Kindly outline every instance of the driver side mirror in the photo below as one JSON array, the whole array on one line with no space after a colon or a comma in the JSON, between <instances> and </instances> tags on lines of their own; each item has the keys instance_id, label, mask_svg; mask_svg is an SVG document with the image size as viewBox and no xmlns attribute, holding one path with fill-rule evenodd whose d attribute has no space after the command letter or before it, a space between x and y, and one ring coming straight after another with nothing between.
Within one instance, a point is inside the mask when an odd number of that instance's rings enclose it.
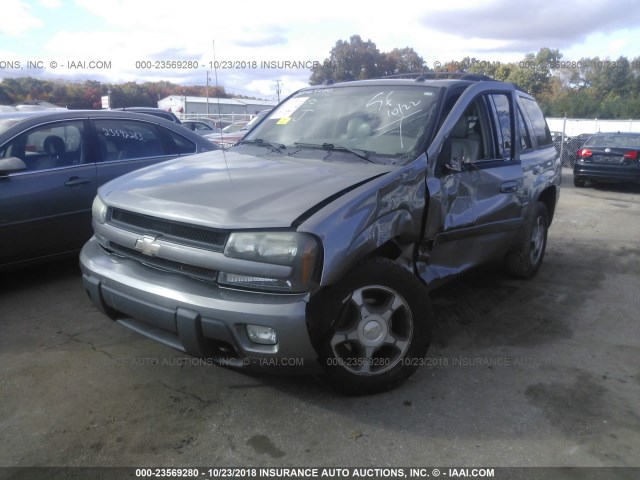
<instances>
[{"instance_id":1,"label":"driver side mirror","mask_svg":"<svg viewBox=\"0 0 640 480\"><path fill-rule=\"evenodd\" d=\"M0 175L7 175L7 174L27 169L27 167L23 160L16 157L8 157L0 159Z\"/></svg>"},{"instance_id":2,"label":"driver side mirror","mask_svg":"<svg viewBox=\"0 0 640 480\"><path fill-rule=\"evenodd\" d=\"M447 175L447 174L460 172L464 169L463 165L470 162L464 157L464 154L459 145L454 145L452 138L448 138L443 144L442 148L438 156L437 164L442 175Z\"/></svg>"}]
</instances>

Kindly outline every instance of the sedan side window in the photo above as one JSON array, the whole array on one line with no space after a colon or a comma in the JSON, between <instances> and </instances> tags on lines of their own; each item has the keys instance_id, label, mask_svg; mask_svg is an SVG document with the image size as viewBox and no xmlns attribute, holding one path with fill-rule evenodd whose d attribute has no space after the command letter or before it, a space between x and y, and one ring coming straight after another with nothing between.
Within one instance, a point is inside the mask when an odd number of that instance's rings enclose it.
<instances>
[{"instance_id":1,"label":"sedan side window","mask_svg":"<svg viewBox=\"0 0 640 480\"><path fill-rule=\"evenodd\" d=\"M95 124L102 161L113 161L162 156L166 154L163 148L161 140L155 125L146 122L130 120L108 120L96 119Z\"/></svg>"},{"instance_id":2,"label":"sedan side window","mask_svg":"<svg viewBox=\"0 0 640 480\"><path fill-rule=\"evenodd\" d=\"M25 163L28 171L39 171L65 167L81 164L84 162L84 122L80 121L59 122L42 125L20 135L0 148L0 158L17 157Z\"/></svg>"},{"instance_id":3,"label":"sedan side window","mask_svg":"<svg viewBox=\"0 0 640 480\"><path fill-rule=\"evenodd\" d=\"M166 146L168 153L173 154L189 154L196 153L197 146L194 142L179 134L173 131L168 129L162 128L162 132L166 133L165 134L166 140Z\"/></svg>"}]
</instances>

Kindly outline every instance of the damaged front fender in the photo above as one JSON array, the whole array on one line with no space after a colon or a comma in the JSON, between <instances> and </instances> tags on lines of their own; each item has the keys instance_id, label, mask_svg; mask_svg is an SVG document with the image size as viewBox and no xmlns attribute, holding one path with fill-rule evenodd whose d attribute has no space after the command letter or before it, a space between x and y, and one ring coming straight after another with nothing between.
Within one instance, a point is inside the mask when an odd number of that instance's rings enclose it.
<instances>
[{"instance_id":1,"label":"damaged front fender","mask_svg":"<svg viewBox=\"0 0 640 480\"><path fill-rule=\"evenodd\" d=\"M426 199L425 177L427 168L427 156L423 154L411 163L397 168L347 193L319 211L301 225L297 230L314 234L322 240L324 249L324 261L320 285L325 286L336 282L358 261L392 240L398 242L399 246L418 243L422 233L422 222Z\"/></svg>"}]
</instances>

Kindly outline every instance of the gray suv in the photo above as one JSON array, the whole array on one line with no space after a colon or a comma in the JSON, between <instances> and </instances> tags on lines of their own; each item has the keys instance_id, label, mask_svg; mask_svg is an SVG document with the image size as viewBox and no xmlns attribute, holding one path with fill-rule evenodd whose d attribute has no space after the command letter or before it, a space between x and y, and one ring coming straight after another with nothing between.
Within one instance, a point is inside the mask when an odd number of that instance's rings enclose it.
<instances>
[{"instance_id":1,"label":"gray suv","mask_svg":"<svg viewBox=\"0 0 640 480\"><path fill-rule=\"evenodd\" d=\"M559 192L561 167L544 116L533 98L507 83L476 78L414 79L391 79L354 82L302 89L283 101L240 142L229 150L197 155L130 173L101 187L93 205L94 236L80 253L84 285L95 305L110 318L138 332L191 355L212 358L222 365L245 369L322 371L329 383L348 393L367 393L393 388L413 373L427 354L433 323L428 291L480 264L501 260L509 274L531 278L540 267Z\"/></svg>"}]
</instances>

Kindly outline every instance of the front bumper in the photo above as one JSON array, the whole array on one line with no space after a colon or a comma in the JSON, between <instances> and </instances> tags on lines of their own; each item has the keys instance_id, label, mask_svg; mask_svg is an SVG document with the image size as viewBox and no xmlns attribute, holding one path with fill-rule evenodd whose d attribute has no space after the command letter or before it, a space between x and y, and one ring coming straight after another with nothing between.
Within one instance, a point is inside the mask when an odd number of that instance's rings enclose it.
<instances>
[{"instance_id":1,"label":"front bumper","mask_svg":"<svg viewBox=\"0 0 640 480\"><path fill-rule=\"evenodd\" d=\"M573 169L574 177L578 177L594 181L609 182L627 182L640 183L640 166L637 162L630 165L619 164L589 163L576 162Z\"/></svg>"},{"instance_id":2,"label":"front bumper","mask_svg":"<svg viewBox=\"0 0 640 480\"><path fill-rule=\"evenodd\" d=\"M306 323L307 294L281 295L239 291L225 289L180 275L151 268L132 260L111 255L104 251L94 237L81 249L80 260L84 287L96 306L110 318L145 336L193 356L212 358L220 365L253 370L299 373L316 373L321 371L316 352L311 343ZM271 327L277 332L278 341L277 345L259 345L250 341L246 331L247 324Z\"/></svg>"}]
</instances>

